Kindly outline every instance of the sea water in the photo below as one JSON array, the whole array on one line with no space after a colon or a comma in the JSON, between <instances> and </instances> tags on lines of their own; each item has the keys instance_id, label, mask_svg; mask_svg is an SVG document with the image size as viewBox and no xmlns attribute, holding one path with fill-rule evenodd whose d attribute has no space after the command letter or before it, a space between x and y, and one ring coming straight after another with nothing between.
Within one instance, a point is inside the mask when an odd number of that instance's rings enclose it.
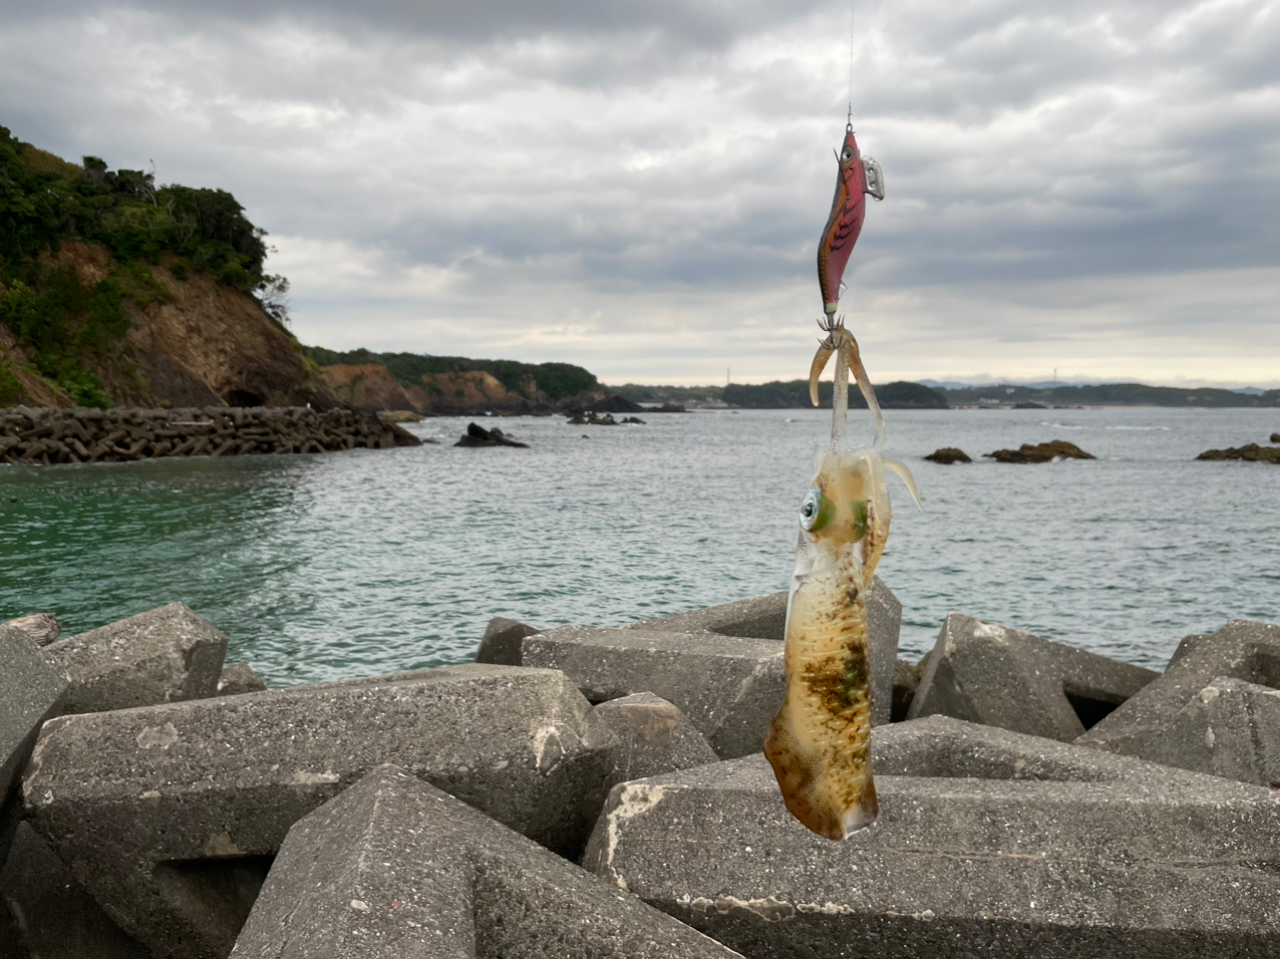
<instances>
[{"instance_id":1,"label":"sea water","mask_svg":"<svg viewBox=\"0 0 1280 959\"><path fill-rule=\"evenodd\" d=\"M229 660L247 660L271 687L469 661L491 616L504 616L544 628L567 624L612 626L787 589L792 571L801 502L810 485L814 455L829 431L830 413L811 409L644 415L645 425L572 426L563 417L486 419L529 444L529 448L455 448L467 419L429 419L408 428L438 445L320 455L174 459L58 467L0 467L0 620L37 611L55 612L70 635L174 601L185 603L230 636ZM1204 449L1264 441L1280 426L1280 410L1122 409L889 411L889 445L915 472L925 511L891 478L895 517L879 574L903 603L902 656L913 659L931 647L948 611L960 612L1159 669L1184 634L1217 630L1231 617L1280 622L1280 466L1194 460ZM1098 459L1012 466L981 457L994 449L1061 438L1076 443ZM975 459L970 465L939 466L922 458L940 446L959 446ZM870 432L866 413L853 412L850 433Z\"/></svg>"}]
</instances>

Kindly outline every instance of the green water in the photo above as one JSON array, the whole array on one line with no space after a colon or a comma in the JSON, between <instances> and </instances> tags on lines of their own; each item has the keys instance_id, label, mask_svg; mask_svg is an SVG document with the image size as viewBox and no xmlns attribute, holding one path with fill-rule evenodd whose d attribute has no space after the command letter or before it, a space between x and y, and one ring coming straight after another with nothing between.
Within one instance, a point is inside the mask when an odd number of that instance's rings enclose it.
<instances>
[{"instance_id":1,"label":"green water","mask_svg":"<svg viewBox=\"0 0 1280 959\"><path fill-rule=\"evenodd\" d=\"M785 589L793 563L797 514L830 415L811 410L649 416L647 426L571 427L561 418L501 419L530 449L461 449L447 445L465 429L465 419L426 420L413 429L447 442L413 449L49 467L0 467L0 620L35 611L54 611L72 634L173 601L182 601L229 634L231 658L247 660L273 687L469 660L490 617L501 614L542 628L571 623L609 626ZM1136 662L1160 667L1183 634L1217 628L1232 617L1280 620L1280 468L1263 464L1193 462L1200 449L1265 439L1280 423L1268 410L1147 410L1090 411L930 411L889 413L890 442L916 471L927 511L919 514L895 486L895 516L881 575L904 603L903 649L915 655L930 646L947 611L964 612ZM921 460L937 446L958 445L972 453L1059 437L1077 442L1100 459L1022 468L979 460L970 466L942 467Z\"/></svg>"}]
</instances>

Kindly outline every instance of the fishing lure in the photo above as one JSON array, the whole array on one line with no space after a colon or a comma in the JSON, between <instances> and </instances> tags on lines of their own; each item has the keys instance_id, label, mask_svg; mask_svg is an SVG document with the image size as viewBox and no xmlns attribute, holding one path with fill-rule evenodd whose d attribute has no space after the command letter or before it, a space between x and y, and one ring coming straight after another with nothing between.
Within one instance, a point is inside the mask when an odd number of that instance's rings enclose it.
<instances>
[{"instance_id":1,"label":"fishing lure","mask_svg":"<svg viewBox=\"0 0 1280 959\"><path fill-rule=\"evenodd\" d=\"M884 420L854 337L834 314L839 279L861 226L864 207L861 192L853 202L849 193L865 180L871 167L863 165L848 127L833 210L819 252L819 274L828 315L819 323L825 334L810 369L810 396L817 406L819 377L833 354L836 358L831 444L815 459L815 477L801 507L799 540L785 628L785 698L765 740L765 754L773 768L788 810L806 827L825 838L842 839L874 822L878 810L869 754L871 724L870 673L866 600L889 530L891 506L885 480L890 471L901 478L919 506L917 487L907 465L883 452L886 439ZM876 427L871 447L850 448L847 438L848 379L851 372L866 401ZM882 180L875 164L875 178L882 197Z\"/></svg>"},{"instance_id":2,"label":"fishing lure","mask_svg":"<svg viewBox=\"0 0 1280 959\"><path fill-rule=\"evenodd\" d=\"M831 212L819 242L817 258L818 277L824 304L824 311L828 318L833 317L837 309L843 274L854 246L859 238L865 216L866 194L880 201L884 196L884 181L880 166L874 159L861 157L851 122L847 125L842 150L837 154L838 174Z\"/></svg>"}]
</instances>

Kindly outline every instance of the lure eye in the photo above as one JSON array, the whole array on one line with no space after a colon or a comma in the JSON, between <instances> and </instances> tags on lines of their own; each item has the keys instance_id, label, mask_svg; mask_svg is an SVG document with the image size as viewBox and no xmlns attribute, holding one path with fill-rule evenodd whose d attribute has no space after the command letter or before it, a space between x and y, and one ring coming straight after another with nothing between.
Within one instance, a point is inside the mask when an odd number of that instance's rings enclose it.
<instances>
[{"instance_id":1,"label":"lure eye","mask_svg":"<svg viewBox=\"0 0 1280 959\"><path fill-rule=\"evenodd\" d=\"M841 162L847 163L852 159L853 153L851 147L846 146L841 154Z\"/></svg>"},{"instance_id":2,"label":"lure eye","mask_svg":"<svg viewBox=\"0 0 1280 959\"><path fill-rule=\"evenodd\" d=\"M801 507L801 527L807 531L812 531L822 525L820 521L822 510L822 495L819 490L811 489L806 496Z\"/></svg>"}]
</instances>

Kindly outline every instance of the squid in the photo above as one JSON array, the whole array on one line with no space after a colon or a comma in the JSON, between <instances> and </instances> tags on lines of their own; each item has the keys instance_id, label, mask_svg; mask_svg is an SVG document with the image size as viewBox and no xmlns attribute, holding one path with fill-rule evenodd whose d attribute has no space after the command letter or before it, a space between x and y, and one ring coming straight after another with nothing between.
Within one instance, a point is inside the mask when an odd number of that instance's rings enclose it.
<instances>
[{"instance_id":1,"label":"squid","mask_svg":"<svg viewBox=\"0 0 1280 959\"><path fill-rule=\"evenodd\" d=\"M773 769L788 810L807 828L826 839L841 840L875 822L878 808L869 752L871 725L870 677L866 599L889 532L891 505L885 478L890 472L901 478L919 507L919 492L907 465L885 453L885 423L854 336L833 315L848 251L843 248L837 271L819 250L819 276L828 315L819 323L825 333L810 369L810 397L818 405L818 379L833 355L836 359L831 443L815 457L815 476L800 508L800 532L785 628L785 697L767 735L764 752ZM861 225L861 202L853 220L841 217L852 203L846 185L866 187L866 172L848 127L834 209L823 238L839 237L842 223L856 222L853 239ZM852 373L873 417L874 439L870 447L851 447L847 435L848 387Z\"/></svg>"}]
</instances>

